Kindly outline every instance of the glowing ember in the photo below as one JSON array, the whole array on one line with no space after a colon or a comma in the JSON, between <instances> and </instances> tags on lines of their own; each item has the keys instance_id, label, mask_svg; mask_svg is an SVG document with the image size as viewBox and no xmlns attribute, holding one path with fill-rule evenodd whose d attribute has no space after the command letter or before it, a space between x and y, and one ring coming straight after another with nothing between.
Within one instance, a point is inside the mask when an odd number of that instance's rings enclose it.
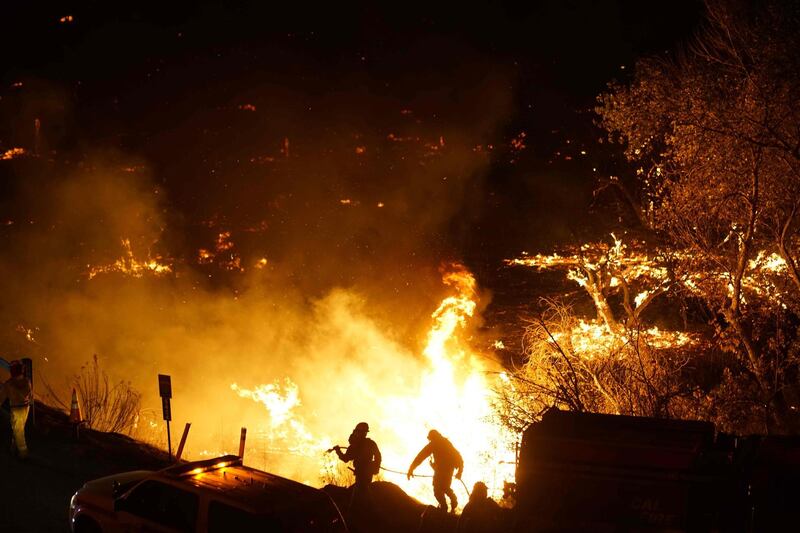
<instances>
[{"instance_id":1,"label":"glowing ember","mask_svg":"<svg viewBox=\"0 0 800 533\"><path fill-rule=\"evenodd\" d=\"M123 256L112 263L107 265L94 266L90 266L88 273L88 277L90 280L100 274L116 272L120 273L133 277L141 277L146 274L161 275L167 274L172 272L172 266L168 264L163 263L163 258L159 256L149 257L143 261L136 258L133 253L129 239L123 239L121 242L124 252Z\"/></svg>"},{"instance_id":2,"label":"glowing ember","mask_svg":"<svg viewBox=\"0 0 800 533\"><path fill-rule=\"evenodd\" d=\"M213 251L205 248L200 248L197 253L196 262L201 265L210 265L216 263L217 266L225 270L237 272L244 272L244 268L241 263L241 257L234 251L235 245L231 238L231 231L223 231L217 234ZM262 268L267 263L260 264L260 262L256 264L256 268Z\"/></svg>"},{"instance_id":3,"label":"glowing ember","mask_svg":"<svg viewBox=\"0 0 800 533\"><path fill-rule=\"evenodd\" d=\"M198 264L208 264L213 263L215 255L214 253L206 249L200 248L198 252L197 260Z\"/></svg>"},{"instance_id":4,"label":"glowing ember","mask_svg":"<svg viewBox=\"0 0 800 533\"><path fill-rule=\"evenodd\" d=\"M231 236L231 231L222 231L218 236L216 242L216 252L219 253L231 250L234 245L230 240Z\"/></svg>"},{"instance_id":5,"label":"glowing ember","mask_svg":"<svg viewBox=\"0 0 800 533\"><path fill-rule=\"evenodd\" d=\"M26 155L26 150L22 148L16 147L5 151L0 156L0 160L9 160Z\"/></svg>"},{"instance_id":6,"label":"glowing ember","mask_svg":"<svg viewBox=\"0 0 800 533\"><path fill-rule=\"evenodd\" d=\"M26 327L24 324L19 324L15 327L16 331L21 333L25 336L26 340L35 344L38 344L34 336L34 329Z\"/></svg>"}]
</instances>

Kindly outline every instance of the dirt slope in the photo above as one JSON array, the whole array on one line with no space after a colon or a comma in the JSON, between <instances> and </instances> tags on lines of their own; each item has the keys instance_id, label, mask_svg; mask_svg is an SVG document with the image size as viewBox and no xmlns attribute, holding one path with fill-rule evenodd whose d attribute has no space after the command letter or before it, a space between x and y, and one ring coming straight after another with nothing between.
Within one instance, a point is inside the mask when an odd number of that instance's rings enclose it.
<instances>
[{"instance_id":1,"label":"dirt slope","mask_svg":"<svg viewBox=\"0 0 800 533\"><path fill-rule=\"evenodd\" d=\"M166 453L122 435L105 433L83 429L77 441L66 414L37 402L35 425L29 417L27 432L30 456L25 462L12 456L9 451L10 427L7 410L0 410L0 532L13 533L68 532L68 509L70 498L86 481L125 471L147 469L155 470L169 465ZM373 487L375 510L367 517L348 511L350 490L328 485L325 490L349 516L354 533L372 532L390 533L422 530L428 532L454 531L458 517L438 512L435 508L428 507L408 496L399 486L386 482L376 482Z\"/></svg>"},{"instance_id":2,"label":"dirt slope","mask_svg":"<svg viewBox=\"0 0 800 533\"><path fill-rule=\"evenodd\" d=\"M67 512L71 495L88 480L128 470L160 468L167 465L167 454L119 434L108 434L87 430L81 430L80 440L75 441L67 416L61 412L37 403L35 425L29 417L27 434L30 456L27 461L21 461L9 454L10 428L7 410L0 410L0 507L0 531L6 533L29 532L68 532Z\"/></svg>"}]
</instances>

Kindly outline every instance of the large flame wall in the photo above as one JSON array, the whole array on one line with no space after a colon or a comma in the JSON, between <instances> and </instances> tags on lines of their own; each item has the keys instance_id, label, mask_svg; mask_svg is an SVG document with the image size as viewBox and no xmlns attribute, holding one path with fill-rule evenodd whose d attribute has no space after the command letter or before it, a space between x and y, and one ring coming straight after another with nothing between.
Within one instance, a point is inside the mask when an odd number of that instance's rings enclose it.
<instances>
[{"instance_id":1,"label":"large flame wall","mask_svg":"<svg viewBox=\"0 0 800 533\"><path fill-rule=\"evenodd\" d=\"M477 481L485 481L496 496L502 493L503 481L512 481L515 458L514 437L498 424L493 411L493 387L499 378L495 367L473 353L462 336L476 308L475 279L462 265L445 266L443 280L454 293L443 300L432 316L422 360L400 350L382 345L381 338L367 323L340 324L341 329L352 331L356 337L367 335L374 350L356 376L339 376L327 390L338 390L341 398L330 398L335 404L344 399L340 420L368 420L373 430L373 435L383 450L384 462L383 478L401 485L408 492L424 500L430 500L430 468L420 468L420 477L409 481L403 474L411 460L426 442L425 436L430 429L436 429L451 439L460 450L465 461L462 496ZM279 442L296 454L307 457L313 468L321 453L337 438L342 442L347 426L337 428L334 437L311 430L305 425L298 388L291 380L283 383L263 384L253 389L244 389L235 384L231 388L241 396L261 403L269 413L269 425L260 430L272 443Z\"/></svg>"}]
</instances>

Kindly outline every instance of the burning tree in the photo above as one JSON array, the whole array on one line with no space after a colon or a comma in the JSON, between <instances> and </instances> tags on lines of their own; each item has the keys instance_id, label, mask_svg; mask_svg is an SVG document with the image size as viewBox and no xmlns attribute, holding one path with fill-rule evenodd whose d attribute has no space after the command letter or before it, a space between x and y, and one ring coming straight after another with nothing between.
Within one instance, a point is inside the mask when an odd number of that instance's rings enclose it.
<instances>
[{"instance_id":1,"label":"burning tree","mask_svg":"<svg viewBox=\"0 0 800 533\"><path fill-rule=\"evenodd\" d=\"M523 256L505 263L538 269L564 269L567 278L581 286L594 304L596 319L579 318L567 304L557 300L544 300L545 311L526 326L523 365L512 373L500 409L510 426L520 429L552 405L575 410L653 416L685 415L686 401L696 390L683 371L690 361L685 351L699 343L698 336L681 331L664 331L645 321L644 312L661 295L667 292L675 281L666 256L647 248L642 242L632 242L629 247L613 235L610 242L589 243L550 255Z\"/></svg>"},{"instance_id":2,"label":"burning tree","mask_svg":"<svg viewBox=\"0 0 800 533\"><path fill-rule=\"evenodd\" d=\"M599 124L624 150L626 171L604 179L595 192L616 191L619 203L629 208L629 221L656 246L640 242L589 243L549 255L525 255L507 264L564 271L590 295L597 316L582 320L560 302L546 301L545 312L527 327L524 364L515 372L504 402L511 422L534 418L549 405L585 410L651 415L712 418L726 431L797 431L797 382L800 371L800 315L798 255L800 251L800 62L800 9L774 2L756 9L732 2L708 2L706 27L677 58L647 58L638 62L634 78L627 83L613 83L598 99ZM681 331L662 331L651 326L644 313L663 295L682 304L684 321Z\"/></svg>"},{"instance_id":3,"label":"burning tree","mask_svg":"<svg viewBox=\"0 0 800 533\"><path fill-rule=\"evenodd\" d=\"M800 66L796 52L800 43L800 13L796 7L773 2L758 10L734 3L707 2L707 27L676 60L648 59L639 62L630 84L610 84L609 91L599 97L600 125L609 132L611 140L621 143L634 170L628 179L611 179L604 185L613 185L636 213L638 221L673 249L675 277L685 281L678 288L700 306L713 328L716 347L734 356L727 363L722 388L738 399L751 395L761 410L768 429L793 430L797 427L792 396L798 373L798 292L800 285L798 272L800 187ZM743 411L727 418L754 421L754 413Z\"/></svg>"}]
</instances>

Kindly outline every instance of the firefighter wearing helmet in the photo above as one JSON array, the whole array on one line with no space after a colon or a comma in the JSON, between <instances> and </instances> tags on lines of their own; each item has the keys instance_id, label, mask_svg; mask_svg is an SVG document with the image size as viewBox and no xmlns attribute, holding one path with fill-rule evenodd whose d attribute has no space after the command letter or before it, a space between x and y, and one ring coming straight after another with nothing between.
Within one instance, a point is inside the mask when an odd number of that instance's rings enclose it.
<instances>
[{"instance_id":1,"label":"firefighter wearing helmet","mask_svg":"<svg viewBox=\"0 0 800 533\"><path fill-rule=\"evenodd\" d=\"M355 480L353 487L353 496L351 500L351 506L356 499L363 501L369 499L369 489L373 476L379 472L382 458L377 444L371 439L366 436L370 429L366 422L361 422L356 425L349 438L349 445L346 452L342 452L341 447L337 445L333 448L340 460L346 463L352 461Z\"/></svg>"},{"instance_id":2,"label":"firefighter wearing helmet","mask_svg":"<svg viewBox=\"0 0 800 533\"><path fill-rule=\"evenodd\" d=\"M432 455L433 459L431 465L434 471L433 480L433 490L435 498L439 504L439 508L446 512L447 506L445 495L450 499L451 512L455 512L458 504L457 498L451 487L453 476L460 480L463 472L464 465L462 456L450 441L435 430L431 430L428 434L429 443L419 452L409 467L407 475L408 479L412 478L415 469L428 457Z\"/></svg>"},{"instance_id":3,"label":"firefighter wearing helmet","mask_svg":"<svg viewBox=\"0 0 800 533\"><path fill-rule=\"evenodd\" d=\"M32 386L30 380L25 376L22 362L18 360L10 362L10 368L11 377L0 388L0 405L8 398L10 409L10 415L12 434L12 450L22 459L27 458L28 452L25 436L25 427L32 399Z\"/></svg>"}]
</instances>

